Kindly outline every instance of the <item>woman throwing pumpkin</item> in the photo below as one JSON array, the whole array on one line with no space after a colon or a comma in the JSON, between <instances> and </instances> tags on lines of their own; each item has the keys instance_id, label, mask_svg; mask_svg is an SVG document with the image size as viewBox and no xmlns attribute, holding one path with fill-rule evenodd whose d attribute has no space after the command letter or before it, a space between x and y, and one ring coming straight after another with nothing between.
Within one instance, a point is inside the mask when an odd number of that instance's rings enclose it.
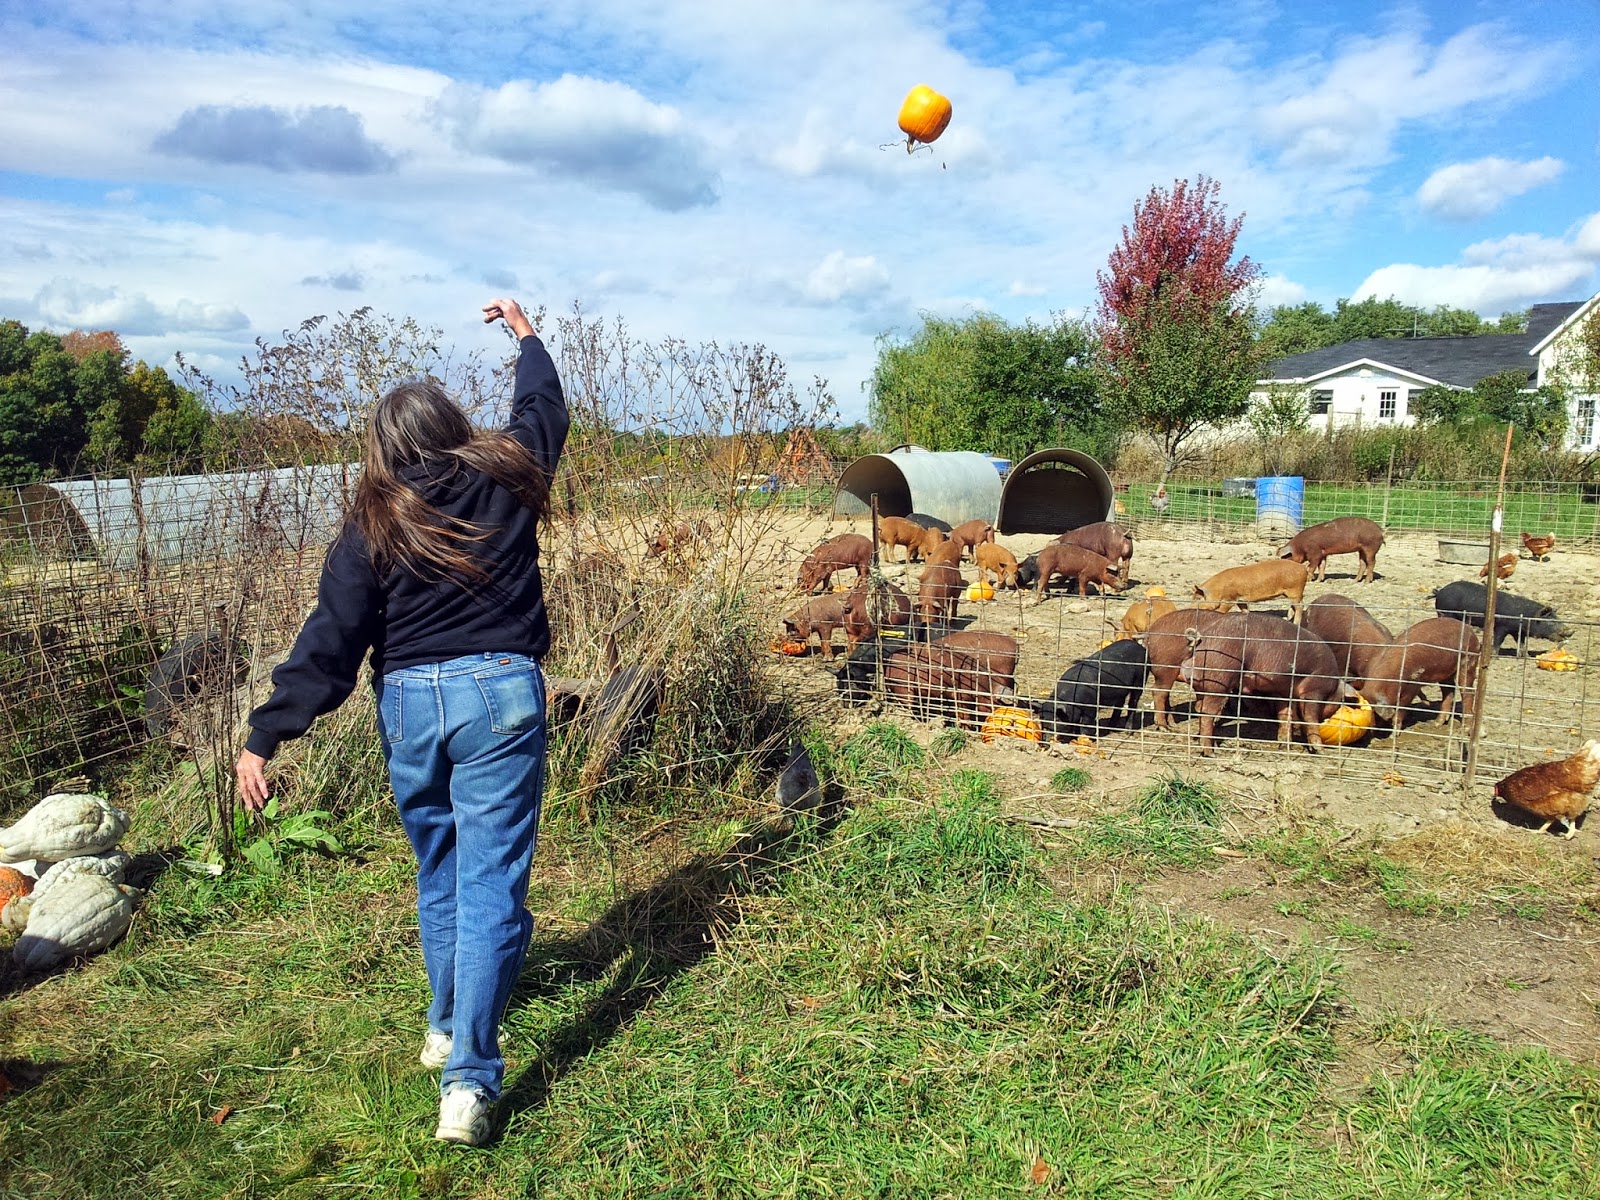
<instances>
[{"instance_id":1,"label":"woman throwing pumpkin","mask_svg":"<svg viewBox=\"0 0 1600 1200\"><path fill-rule=\"evenodd\" d=\"M399 384L377 402L366 429L363 470L350 512L324 563L316 605L286 661L273 672L274 694L250 715L251 733L235 768L245 807L257 811L269 797L265 766L283 740L303 735L317 717L336 708L350 695L369 649L384 753L401 819L418 861L418 906L424 961L433 997L420 1061L442 1069L438 1138L476 1146L486 1141L505 1072L497 1030L533 930L525 901L539 818L546 749L545 690L539 664L550 643L535 533L570 423L555 364L516 301L498 298L483 307L485 322L503 319L520 341L510 423L500 432L479 432L442 386L430 380Z\"/></svg>"}]
</instances>

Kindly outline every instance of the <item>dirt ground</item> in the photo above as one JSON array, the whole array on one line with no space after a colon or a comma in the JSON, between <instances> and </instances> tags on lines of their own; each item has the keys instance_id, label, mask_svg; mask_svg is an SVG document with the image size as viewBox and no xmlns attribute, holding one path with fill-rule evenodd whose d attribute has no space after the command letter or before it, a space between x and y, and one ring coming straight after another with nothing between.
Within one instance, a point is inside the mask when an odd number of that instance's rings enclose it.
<instances>
[{"instance_id":1,"label":"dirt ground","mask_svg":"<svg viewBox=\"0 0 1600 1200\"><path fill-rule=\"evenodd\" d=\"M1185 730L1163 734L1147 728L1107 735L1092 747L971 739L952 764L987 769L1001 779L1012 811L1066 819L1125 808L1146 781L1174 770L1212 782L1229 798L1226 829L1233 843L1292 824L1310 822L1331 839L1381 839L1386 846L1429 837L1509 857L1531 854L1589 894L1589 910L1600 900L1600 823L1591 823L1570 840L1539 834L1521 816L1491 808L1489 785L1513 766L1569 753L1585 738L1600 736L1600 682L1594 666L1600 646L1600 561L1559 548L1548 563L1522 559L1505 589L1551 604L1577 631L1567 645L1585 664L1573 672L1541 671L1507 651L1492 665L1475 788L1462 788L1465 724L1418 721L1401 733L1315 754L1273 743L1270 729L1250 728L1251 737L1223 740L1214 759L1198 758ZM1600 926L1569 902L1550 905L1475 905L1460 916L1418 916L1390 908L1371 887L1349 891L1294 883L1288 873L1254 858L1147 878L1146 896L1284 946L1312 943L1337 954L1358 1025L1393 1015L1430 1018L1488 1034L1510 1044L1539 1044L1576 1061L1600 1066ZM1098 646L1133 598L1157 584L1179 603L1216 570L1274 555L1274 545L1260 539L1195 532L1178 537L1140 537L1137 532L1129 592L1105 598L1054 593L1041 604L1006 591L992 603L962 603L959 625L1009 633L1022 643L1017 687L1023 695L1046 696L1063 668ZM1325 584L1312 584L1306 599L1331 591L1352 595L1395 632L1434 613L1429 593L1449 580L1476 577L1475 569L1440 562L1434 537L1401 536L1390 539L1378 557L1376 582L1356 584L1354 555L1332 559ZM772 667L814 714L842 732L874 719L895 719L926 744L939 730L894 708L849 709L837 701L830 666L815 648L804 657L773 656ZM774 622L798 603L791 572L809 548L846 528L869 533L869 523L815 519L786 522L769 589ZM1068 763L1089 769L1093 785L1070 798L1051 792L1050 777ZM1052 540L1036 535L1000 538L1020 558ZM887 566L884 573L914 593L919 567ZM1495 880L1485 876L1484 896L1494 895ZM1280 601L1261 610L1287 615ZM1181 684L1173 704L1188 698Z\"/></svg>"},{"instance_id":2,"label":"dirt ground","mask_svg":"<svg viewBox=\"0 0 1600 1200\"><path fill-rule=\"evenodd\" d=\"M1467 725L1458 719L1442 727L1420 713L1399 737L1375 735L1351 747L1325 747L1318 756L1274 742L1272 728L1256 724L1243 730L1251 736L1231 739L1225 723L1215 758L1198 757L1189 720L1176 732L1162 733L1147 724L1151 700L1147 689L1142 727L1108 733L1084 758L1110 791L1131 790L1155 774L1176 768L1271 793L1275 790L1296 793L1308 812L1354 830L1378 829L1393 837L1447 819L1500 820L1486 808L1489 784L1514 767L1570 753L1586 738L1600 736L1600 679L1595 666L1600 636L1600 558L1558 550L1547 563L1523 558L1505 589L1551 604L1577 632L1566 644L1585 664L1573 672L1544 671L1506 649L1491 669L1474 794L1469 803L1461 788ZM1016 687L1023 696L1048 696L1063 669L1099 646L1134 598L1157 585L1181 605L1197 583L1224 568L1273 556L1274 544L1255 539L1213 537L1199 533L1179 541L1136 536L1130 586L1124 595L1079 597L1058 584L1041 605L1031 592L1002 591L991 603L961 603L957 625L1008 633L1021 643ZM1429 593L1450 580L1475 577L1475 570L1439 562L1433 537L1405 536L1389 539L1377 560L1378 579L1369 584L1356 584L1354 554L1330 560L1327 581L1309 586L1306 599L1332 591L1352 596L1395 632L1435 613ZM774 625L799 603L791 572L808 549L834 533L871 528L868 522L815 519L790 521L779 533L785 546L769 587ZM802 694L840 715L831 669L813 640L812 651L799 658L774 658L774 668ZM1002 745L983 748L994 761L983 764L1026 788L1060 766L1051 753ZM1053 540L1041 534L999 538L1019 559ZM884 574L914 595L920 566L884 565ZM1190 694L1181 683L1171 698L1180 718ZM1253 607L1287 617L1281 600ZM973 581L976 569L966 562L962 574ZM1437 688L1424 692L1437 708ZM1532 654L1549 647L1535 640ZM842 654L843 632L834 635Z\"/></svg>"}]
</instances>

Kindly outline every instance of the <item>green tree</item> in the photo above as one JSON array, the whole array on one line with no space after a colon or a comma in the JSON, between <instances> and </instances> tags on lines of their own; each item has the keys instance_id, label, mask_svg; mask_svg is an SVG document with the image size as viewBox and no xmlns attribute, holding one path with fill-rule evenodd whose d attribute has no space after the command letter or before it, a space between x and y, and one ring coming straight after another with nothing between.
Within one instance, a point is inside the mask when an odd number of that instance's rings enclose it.
<instances>
[{"instance_id":1,"label":"green tree","mask_svg":"<svg viewBox=\"0 0 1600 1200\"><path fill-rule=\"evenodd\" d=\"M1567 428L1567 394L1563 387L1548 385L1533 390L1527 389L1527 372L1513 369L1483 378L1472 389L1454 389L1436 385L1413 395L1411 410L1422 423L1467 436L1486 425L1514 425L1517 441L1530 441L1545 449L1559 448Z\"/></svg>"},{"instance_id":2,"label":"green tree","mask_svg":"<svg viewBox=\"0 0 1600 1200\"><path fill-rule=\"evenodd\" d=\"M1264 396L1250 405L1245 415L1247 424L1261 446L1264 474L1281 475L1289 436L1309 428L1309 397L1306 389L1291 385L1276 384L1269 385Z\"/></svg>"},{"instance_id":3,"label":"green tree","mask_svg":"<svg viewBox=\"0 0 1600 1200\"><path fill-rule=\"evenodd\" d=\"M162 368L139 362L130 374L128 386L147 398L141 403L150 413L143 429L140 458L153 469L176 472L194 471L200 467L213 422L212 414L194 393L177 385Z\"/></svg>"},{"instance_id":4,"label":"green tree","mask_svg":"<svg viewBox=\"0 0 1600 1200\"><path fill-rule=\"evenodd\" d=\"M127 463L139 449L150 413L143 395L129 388L127 372L123 362L109 351L97 350L88 354L79 362L76 377L79 404L89 416L88 435L84 451L87 462L99 469L112 468Z\"/></svg>"},{"instance_id":5,"label":"green tree","mask_svg":"<svg viewBox=\"0 0 1600 1200\"><path fill-rule=\"evenodd\" d=\"M25 483L74 470L87 438L87 413L79 402L76 360L62 348L60 337L43 331L30 333L10 321L0 339L0 363L13 368L0 378L0 482Z\"/></svg>"},{"instance_id":6,"label":"green tree","mask_svg":"<svg viewBox=\"0 0 1600 1200\"><path fill-rule=\"evenodd\" d=\"M1334 318L1313 300L1296 305L1280 305L1273 308L1261 328L1258 340L1258 348L1264 360L1271 360L1305 352L1335 343Z\"/></svg>"},{"instance_id":7,"label":"green tree","mask_svg":"<svg viewBox=\"0 0 1600 1200\"><path fill-rule=\"evenodd\" d=\"M1243 216L1230 220L1217 196L1221 186L1202 175L1194 186L1179 179L1170 192L1155 187L1135 208L1134 217L1098 278L1097 328L1101 344L1100 363L1106 388L1128 425L1149 435L1164 455L1163 482L1186 455L1189 441L1201 429L1243 417L1259 366L1252 295L1261 271L1249 258L1232 259Z\"/></svg>"},{"instance_id":8,"label":"green tree","mask_svg":"<svg viewBox=\"0 0 1600 1200\"><path fill-rule=\"evenodd\" d=\"M912 442L933 450L973 449L1018 459L1046 445L1072 445L1104 455L1114 447L1115 432L1097 405L1096 380L1091 366L1092 338L1080 323L1060 319L1048 325L1011 325L988 313L958 321L924 314L922 327L905 342L879 338L879 356L871 384L869 411L874 427L893 442Z\"/></svg>"}]
</instances>

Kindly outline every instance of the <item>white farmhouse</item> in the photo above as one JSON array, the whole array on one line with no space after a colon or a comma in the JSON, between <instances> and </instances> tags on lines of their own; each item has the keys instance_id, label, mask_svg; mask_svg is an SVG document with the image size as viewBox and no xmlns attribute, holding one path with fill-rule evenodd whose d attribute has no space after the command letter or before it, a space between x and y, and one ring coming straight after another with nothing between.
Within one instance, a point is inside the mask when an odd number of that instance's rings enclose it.
<instances>
[{"instance_id":1,"label":"white farmhouse","mask_svg":"<svg viewBox=\"0 0 1600 1200\"><path fill-rule=\"evenodd\" d=\"M1578 331L1588 320L1600 320L1599 293L1587 301L1542 304L1531 307L1524 333L1447 337L1361 339L1282 358L1271 363L1251 400L1264 399L1268 386L1291 386L1306 392L1313 427L1343 425L1383 426L1412 424L1411 399L1416 392L1437 384L1466 391L1488 376L1518 369L1527 373L1526 391L1561 380L1569 389L1567 448L1580 451L1596 450L1600 427L1595 415L1600 379L1585 379L1578 367Z\"/></svg>"}]
</instances>

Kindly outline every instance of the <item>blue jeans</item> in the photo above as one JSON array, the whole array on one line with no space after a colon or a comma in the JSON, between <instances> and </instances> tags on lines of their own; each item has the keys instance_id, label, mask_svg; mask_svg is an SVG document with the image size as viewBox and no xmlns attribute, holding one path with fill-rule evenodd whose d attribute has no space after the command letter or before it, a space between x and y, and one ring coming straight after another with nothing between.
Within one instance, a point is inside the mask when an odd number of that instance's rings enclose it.
<instances>
[{"instance_id":1,"label":"blue jeans","mask_svg":"<svg viewBox=\"0 0 1600 1200\"><path fill-rule=\"evenodd\" d=\"M440 1085L471 1084L497 1099L505 1072L497 1030L523 962L534 922L525 905L540 810L546 749L546 697L539 664L522 654L486 653L398 670L383 676L377 690L380 732L400 817L418 861L418 913L425 964L432 994L428 1027L452 1037L452 1048Z\"/></svg>"}]
</instances>

